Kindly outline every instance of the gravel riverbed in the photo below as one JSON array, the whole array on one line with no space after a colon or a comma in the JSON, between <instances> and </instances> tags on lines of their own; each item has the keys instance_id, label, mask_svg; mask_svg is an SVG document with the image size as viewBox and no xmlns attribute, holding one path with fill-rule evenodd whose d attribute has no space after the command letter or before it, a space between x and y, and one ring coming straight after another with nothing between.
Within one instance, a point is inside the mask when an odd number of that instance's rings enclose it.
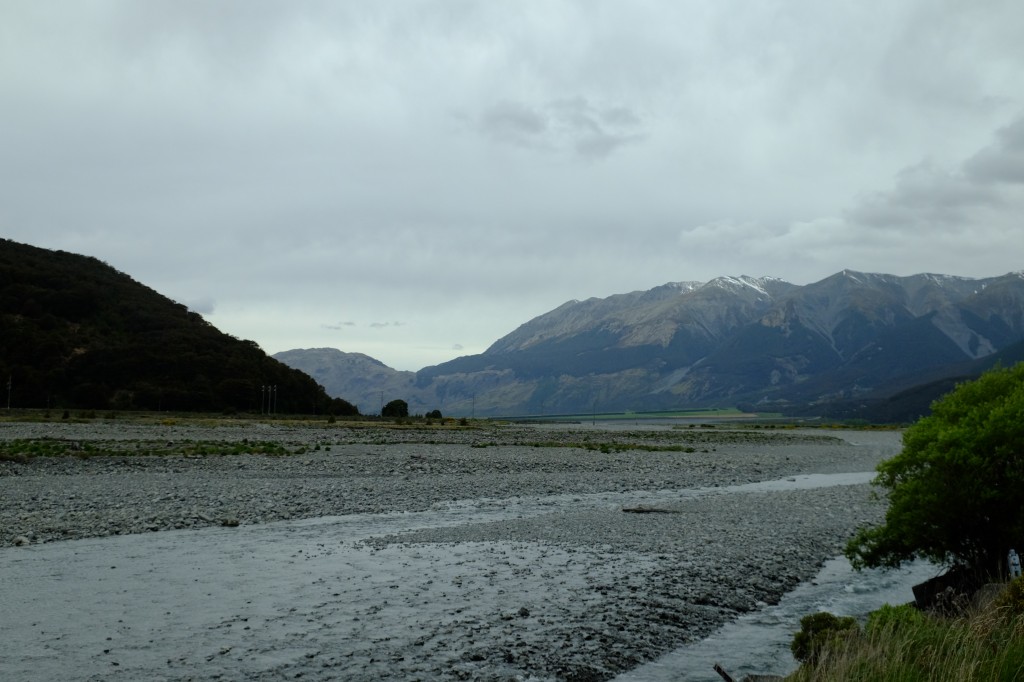
<instances>
[{"instance_id":1,"label":"gravel riverbed","mask_svg":"<svg viewBox=\"0 0 1024 682\"><path fill-rule=\"evenodd\" d=\"M603 680L711 632L725 621L776 601L838 552L855 527L879 520L885 506L870 499L870 487L840 474L867 471L900 449L899 433L646 426L500 426L472 429L346 428L257 424L213 427L106 423L1 424L0 443L45 442L51 455L0 462L0 556L0 678L6 665L18 679L342 679ZM103 604L135 594L166 607L163 618L146 615L147 641L129 639L114 667L80 631L135 608L131 600L107 613ZM51 564L75 556L83 573L60 575L72 601L80 599L92 625L69 616L34 591L53 590ZM192 588L170 589L178 565L202 574L211 595L228 583L235 589L180 616ZM276 566L284 555L302 557L300 573L249 570L244 576L219 576L228 551ZM146 570L139 564L117 583L123 597L106 594L93 566L119 554L118 567L156 561ZM274 636L268 626L224 635L224 621L289 621L291 639ZM35 603L43 614L33 626L9 615ZM217 622L217 655L199 654ZM275 455L245 453L267 442L279 446ZM290 595L286 603L274 601L268 593ZM778 479L779 487L749 485Z\"/></svg>"}]
</instances>

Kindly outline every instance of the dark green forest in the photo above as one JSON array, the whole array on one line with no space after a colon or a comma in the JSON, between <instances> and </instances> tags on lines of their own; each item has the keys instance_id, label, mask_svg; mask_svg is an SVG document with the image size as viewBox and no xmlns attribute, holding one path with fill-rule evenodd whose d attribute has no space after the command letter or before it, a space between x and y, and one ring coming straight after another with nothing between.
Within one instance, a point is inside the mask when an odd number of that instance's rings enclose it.
<instances>
[{"instance_id":1,"label":"dark green forest","mask_svg":"<svg viewBox=\"0 0 1024 682\"><path fill-rule=\"evenodd\" d=\"M141 410L205 412L261 412L352 415L358 410L345 400L331 398L311 377L266 355L256 343L222 333L200 316L93 257L39 248L0 238L0 385L4 388L1 405L7 407L9 385L10 406L20 408Z\"/></svg>"}]
</instances>

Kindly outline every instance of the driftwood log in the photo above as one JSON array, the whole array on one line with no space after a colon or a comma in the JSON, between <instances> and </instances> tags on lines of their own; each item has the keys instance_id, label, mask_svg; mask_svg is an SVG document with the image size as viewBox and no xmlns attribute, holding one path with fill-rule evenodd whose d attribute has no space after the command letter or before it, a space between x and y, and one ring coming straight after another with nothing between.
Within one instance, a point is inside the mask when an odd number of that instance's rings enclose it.
<instances>
[{"instance_id":1,"label":"driftwood log","mask_svg":"<svg viewBox=\"0 0 1024 682\"><path fill-rule=\"evenodd\" d=\"M734 678L730 675L716 662L712 668L722 677L725 682L735 682Z\"/></svg>"},{"instance_id":2,"label":"driftwood log","mask_svg":"<svg viewBox=\"0 0 1024 682\"><path fill-rule=\"evenodd\" d=\"M630 513L645 514L654 513L673 514L680 513L679 511L645 506L638 506L636 507L623 507L622 511L626 513Z\"/></svg>"}]
</instances>

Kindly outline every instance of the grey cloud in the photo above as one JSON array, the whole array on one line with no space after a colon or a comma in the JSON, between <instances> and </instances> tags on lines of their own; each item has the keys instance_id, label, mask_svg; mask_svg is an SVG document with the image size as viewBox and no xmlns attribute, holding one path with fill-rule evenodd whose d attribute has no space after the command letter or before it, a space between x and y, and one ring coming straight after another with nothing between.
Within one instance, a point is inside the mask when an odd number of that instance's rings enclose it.
<instances>
[{"instance_id":1,"label":"grey cloud","mask_svg":"<svg viewBox=\"0 0 1024 682\"><path fill-rule=\"evenodd\" d=\"M593 159L605 158L617 149L625 145L639 141L643 136L636 132L642 122L635 113L625 107L620 106L601 108L592 105L586 98L577 97L570 99L553 102L550 108L556 115L557 120L573 132L569 135L575 138L574 149L580 156Z\"/></svg>"},{"instance_id":2,"label":"grey cloud","mask_svg":"<svg viewBox=\"0 0 1024 682\"><path fill-rule=\"evenodd\" d=\"M547 130L547 120L542 114L523 105L512 102L504 101L495 104L484 111L480 118L480 128L485 134L498 141L524 146L533 146L542 143L541 135Z\"/></svg>"},{"instance_id":3,"label":"grey cloud","mask_svg":"<svg viewBox=\"0 0 1024 682\"><path fill-rule=\"evenodd\" d=\"M339 331L346 327L354 327L356 322L348 321L344 321L332 324L322 324L321 328L328 330L335 331Z\"/></svg>"},{"instance_id":4,"label":"grey cloud","mask_svg":"<svg viewBox=\"0 0 1024 682\"><path fill-rule=\"evenodd\" d=\"M404 326L403 322L394 321L396 322L373 322L369 324L369 327L376 329L379 329L391 327L397 327Z\"/></svg>"},{"instance_id":5,"label":"grey cloud","mask_svg":"<svg viewBox=\"0 0 1024 682\"><path fill-rule=\"evenodd\" d=\"M637 142L643 138L639 136L631 136L600 134L596 134L579 139L575 146L577 153L581 156L593 159L602 159L608 156L617 149L625 145Z\"/></svg>"},{"instance_id":6,"label":"grey cloud","mask_svg":"<svg viewBox=\"0 0 1024 682\"><path fill-rule=\"evenodd\" d=\"M451 350L456 351L460 351L464 349L464 345L457 343L456 343L451 346Z\"/></svg>"},{"instance_id":7,"label":"grey cloud","mask_svg":"<svg viewBox=\"0 0 1024 682\"><path fill-rule=\"evenodd\" d=\"M866 196L845 213L845 218L854 223L875 228L925 226L965 229L977 222L977 211L1007 209L1014 202L1004 189L1005 185L1024 184L1024 117L996 132L996 140L955 167L944 167L930 161L924 161L904 169L897 175L892 189Z\"/></svg>"},{"instance_id":8,"label":"grey cloud","mask_svg":"<svg viewBox=\"0 0 1024 682\"><path fill-rule=\"evenodd\" d=\"M989 138L993 123L1020 119L1024 53L1019 49L1024 3L903 0L843 5L803 2L589 2L475 3L462 0L416 0L406 3L253 0L229 2L103 0L89 3L0 3L0 233L19 241L94 255L195 309L217 309L210 323L271 350L338 344L408 369L441 362L454 350L476 353L529 318L569 300L644 288L667 281L767 270L793 281L812 264L817 277L847 267L989 274L1020 254L1022 177L1020 122ZM935 158L894 178L893 171L923 158ZM871 188L882 191L851 204L850 195ZM708 226L674 239L680 225ZM974 247L973 272L959 265ZM789 234L764 227L799 223Z\"/></svg>"},{"instance_id":9,"label":"grey cloud","mask_svg":"<svg viewBox=\"0 0 1024 682\"><path fill-rule=\"evenodd\" d=\"M980 151L964 163L964 170L968 178L978 183L993 182L1024 184L1024 116L1009 125L999 130L994 144Z\"/></svg>"},{"instance_id":10,"label":"grey cloud","mask_svg":"<svg viewBox=\"0 0 1024 682\"><path fill-rule=\"evenodd\" d=\"M642 120L632 111L624 107L612 107L601 112L602 120L609 125L625 127L639 126Z\"/></svg>"},{"instance_id":11,"label":"grey cloud","mask_svg":"<svg viewBox=\"0 0 1024 682\"><path fill-rule=\"evenodd\" d=\"M555 100L548 105L548 110L552 112L562 125L579 133L600 133L602 129L596 120L598 113L583 97L574 97L574 98Z\"/></svg>"},{"instance_id":12,"label":"grey cloud","mask_svg":"<svg viewBox=\"0 0 1024 682\"><path fill-rule=\"evenodd\" d=\"M642 120L633 110L621 105L602 107L593 104L586 98L579 96L553 100L540 107L532 107L518 102L501 101L485 109L479 117L479 130L494 141L526 148L554 152L569 152L588 159L603 159L621 147L642 140L644 136L641 131Z\"/></svg>"},{"instance_id":13,"label":"grey cloud","mask_svg":"<svg viewBox=\"0 0 1024 682\"><path fill-rule=\"evenodd\" d=\"M970 209L999 202L998 197L988 188L972 182L960 171L945 169L930 162L924 162L902 170L897 176L892 190L867 196L846 213L846 217L856 223L872 227L909 226L925 223L934 226L946 226L961 225L967 221Z\"/></svg>"}]
</instances>

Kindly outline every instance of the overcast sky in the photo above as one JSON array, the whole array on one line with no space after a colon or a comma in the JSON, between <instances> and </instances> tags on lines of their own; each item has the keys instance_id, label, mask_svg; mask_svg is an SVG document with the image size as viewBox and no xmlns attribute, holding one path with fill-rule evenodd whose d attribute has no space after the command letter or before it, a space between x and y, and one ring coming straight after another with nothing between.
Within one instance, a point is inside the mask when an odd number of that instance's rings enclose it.
<instances>
[{"instance_id":1,"label":"overcast sky","mask_svg":"<svg viewBox=\"0 0 1024 682\"><path fill-rule=\"evenodd\" d=\"M428 0L294 1L244 0L0 0L0 235L22 242L94 256L198 311L222 331L257 342L268 352L325 346L369 354L396 368L413 370L486 349L493 341L564 302L725 275L775 276L803 285L846 268L903 275L928 272L984 277L1024 269L1024 3L1019 0L787 0Z\"/></svg>"}]
</instances>

